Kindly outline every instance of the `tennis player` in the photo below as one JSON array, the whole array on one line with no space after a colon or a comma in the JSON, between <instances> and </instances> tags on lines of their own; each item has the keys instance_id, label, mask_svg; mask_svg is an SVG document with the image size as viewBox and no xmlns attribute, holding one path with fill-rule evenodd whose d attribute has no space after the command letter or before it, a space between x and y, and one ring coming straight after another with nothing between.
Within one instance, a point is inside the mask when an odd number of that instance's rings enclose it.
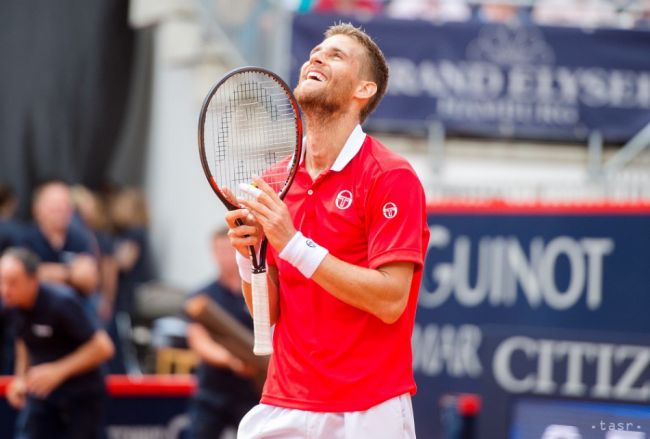
<instances>
[{"instance_id":1,"label":"tennis player","mask_svg":"<svg viewBox=\"0 0 650 439\"><path fill-rule=\"evenodd\" d=\"M368 35L348 23L329 27L322 42L313 49L301 72L295 95L303 111L306 127L305 152L294 182L283 202L261 178L245 189L253 197L238 200L244 208L226 214L231 242L237 251L244 292L250 305L250 264L246 246L258 244L262 232L270 242L268 254L271 321L275 324L272 356L261 402L243 418L238 431L239 438L415 438L411 399L416 389L412 371L411 336L424 257L428 241L424 191L418 178L408 162L365 133L360 125L378 104L387 87L388 67L381 51Z\"/></svg>"}]
</instances>

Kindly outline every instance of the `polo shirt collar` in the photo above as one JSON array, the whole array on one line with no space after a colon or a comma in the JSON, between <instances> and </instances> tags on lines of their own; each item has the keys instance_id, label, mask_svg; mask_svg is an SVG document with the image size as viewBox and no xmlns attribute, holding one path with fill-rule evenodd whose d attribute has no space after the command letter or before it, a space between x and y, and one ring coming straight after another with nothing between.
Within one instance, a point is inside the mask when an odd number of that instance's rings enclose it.
<instances>
[{"instance_id":1,"label":"polo shirt collar","mask_svg":"<svg viewBox=\"0 0 650 439\"><path fill-rule=\"evenodd\" d=\"M334 163L330 169L333 171L339 172L354 158L361 148L365 140L366 135L358 123L348 138Z\"/></svg>"},{"instance_id":2,"label":"polo shirt collar","mask_svg":"<svg viewBox=\"0 0 650 439\"><path fill-rule=\"evenodd\" d=\"M366 138L366 134L358 123L351 133L336 159L330 170L340 172L356 155L360 150ZM302 156L300 162L302 163L304 159L305 150L303 147Z\"/></svg>"}]
</instances>

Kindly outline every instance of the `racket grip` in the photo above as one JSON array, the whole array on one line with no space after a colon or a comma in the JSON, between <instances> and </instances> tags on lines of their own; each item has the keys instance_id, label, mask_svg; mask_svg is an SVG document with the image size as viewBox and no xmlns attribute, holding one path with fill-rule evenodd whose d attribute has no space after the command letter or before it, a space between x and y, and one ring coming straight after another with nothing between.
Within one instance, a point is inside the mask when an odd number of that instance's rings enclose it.
<instances>
[{"instance_id":1,"label":"racket grip","mask_svg":"<svg viewBox=\"0 0 650 439\"><path fill-rule=\"evenodd\" d=\"M253 312L254 334L254 344L253 351L255 355L270 355L273 351L270 322L268 291L266 272L252 273L252 292Z\"/></svg>"}]
</instances>

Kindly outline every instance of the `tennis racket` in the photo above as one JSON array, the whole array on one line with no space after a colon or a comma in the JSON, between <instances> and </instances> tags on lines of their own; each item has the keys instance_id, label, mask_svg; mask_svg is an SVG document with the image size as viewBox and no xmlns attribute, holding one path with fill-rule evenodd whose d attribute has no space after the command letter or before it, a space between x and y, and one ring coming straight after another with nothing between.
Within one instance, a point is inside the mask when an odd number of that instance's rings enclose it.
<instances>
[{"instance_id":1,"label":"tennis racket","mask_svg":"<svg viewBox=\"0 0 650 439\"><path fill-rule=\"evenodd\" d=\"M260 176L274 189L281 199L286 195L296 173L302 152L302 124L298 105L290 89L282 79L270 71L255 67L245 67L229 72L213 86L203 103L199 119L199 149L202 167L210 186L228 210L240 209L233 197L248 197L239 187L241 183L250 184L254 176ZM258 254L254 247L248 247L252 264L252 291L254 334L254 353L259 356L272 354L272 345L265 260L268 241L265 237L261 241Z\"/></svg>"}]
</instances>

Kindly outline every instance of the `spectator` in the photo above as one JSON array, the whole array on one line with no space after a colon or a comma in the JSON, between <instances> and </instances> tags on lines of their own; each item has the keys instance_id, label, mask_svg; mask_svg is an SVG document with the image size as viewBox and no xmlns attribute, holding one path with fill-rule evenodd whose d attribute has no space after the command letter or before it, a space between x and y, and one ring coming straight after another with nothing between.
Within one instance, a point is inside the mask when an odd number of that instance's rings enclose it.
<instances>
[{"instance_id":1,"label":"spectator","mask_svg":"<svg viewBox=\"0 0 650 439\"><path fill-rule=\"evenodd\" d=\"M449 21L463 21L468 20L471 16L471 9L464 0L394 0L387 6L387 14L395 18L416 19L416 18L442 22Z\"/></svg>"},{"instance_id":2,"label":"spectator","mask_svg":"<svg viewBox=\"0 0 650 439\"><path fill-rule=\"evenodd\" d=\"M23 225L13 218L18 206L17 199L11 187L5 183L0 183L0 256L8 247L19 245L22 239ZM2 302L0 300L0 374L10 374L13 363L14 350L11 329L7 324Z\"/></svg>"},{"instance_id":3,"label":"spectator","mask_svg":"<svg viewBox=\"0 0 650 439\"><path fill-rule=\"evenodd\" d=\"M98 315L103 322L107 322L111 317L114 301L116 296L118 272L117 262L114 256L114 238L105 201L99 194L82 186L74 186L71 191L81 227L89 231L95 246L96 257L98 261L99 269L98 290L100 294L98 308Z\"/></svg>"},{"instance_id":4,"label":"spectator","mask_svg":"<svg viewBox=\"0 0 650 439\"><path fill-rule=\"evenodd\" d=\"M190 411L192 420L191 425L191 435L192 439L217 438L227 426L237 426L245 413L258 403L259 395L254 382L251 378L253 371L221 345L212 339L202 325L192 322L188 328L188 343L202 361L198 370L198 391L193 399ZM227 236L227 228L214 233L212 240L212 255L219 272L219 278L199 290L196 294L205 294L218 304L243 324L252 329L252 321L247 309L241 290L241 280L239 276L234 253Z\"/></svg>"},{"instance_id":5,"label":"spectator","mask_svg":"<svg viewBox=\"0 0 650 439\"><path fill-rule=\"evenodd\" d=\"M313 6L312 10L315 12L329 12L341 14L369 14L374 15L382 12L383 8L383 2L380 0L317 0Z\"/></svg>"},{"instance_id":6,"label":"spectator","mask_svg":"<svg viewBox=\"0 0 650 439\"><path fill-rule=\"evenodd\" d=\"M25 234L24 244L38 255L42 262L38 271L39 281L67 284L83 296L88 297L95 291L98 283L98 271L97 262L94 256L95 248L87 232L72 225L73 208L69 186L61 180L50 180L38 186L33 194L32 210L35 223Z\"/></svg>"},{"instance_id":7,"label":"spectator","mask_svg":"<svg viewBox=\"0 0 650 439\"><path fill-rule=\"evenodd\" d=\"M642 6L636 15L636 21L635 26L641 29L650 29L650 5L646 6Z\"/></svg>"},{"instance_id":8,"label":"spectator","mask_svg":"<svg viewBox=\"0 0 650 439\"><path fill-rule=\"evenodd\" d=\"M5 305L11 309L10 317L17 334L15 369L15 376L7 388L7 400L15 408L20 410L18 436L32 439L59 438L100 438L103 408L104 380L99 366L113 355L113 345L105 332L95 329L90 318L83 311L83 306L78 296L68 289L59 288L39 282L37 273L40 269L38 257L28 250L14 248L7 251L0 259L0 294Z\"/></svg>"},{"instance_id":9,"label":"spectator","mask_svg":"<svg viewBox=\"0 0 650 439\"><path fill-rule=\"evenodd\" d=\"M7 248L13 246L18 245L21 239L22 226L18 221L14 219L14 216L18 206L18 201L13 191L9 185L0 182L0 255Z\"/></svg>"},{"instance_id":10,"label":"spectator","mask_svg":"<svg viewBox=\"0 0 650 439\"><path fill-rule=\"evenodd\" d=\"M509 25L515 25L523 23L527 21L527 15L524 9L518 5L504 1L487 1L482 5L481 5L477 12L479 21L490 23L497 23Z\"/></svg>"},{"instance_id":11,"label":"spectator","mask_svg":"<svg viewBox=\"0 0 650 439\"><path fill-rule=\"evenodd\" d=\"M135 304L134 295L137 287L153 278L153 271L150 264L148 246L148 211L145 199L141 191L134 188L129 188L118 191L109 198L108 211L114 239L114 257L118 274L116 294L113 304L113 318L109 327L109 332L112 336L117 348L115 357L109 364L110 372L115 373L137 375L141 374L140 366L135 349L131 342L132 318L135 312Z\"/></svg>"},{"instance_id":12,"label":"spectator","mask_svg":"<svg viewBox=\"0 0 650 439\"><path fill-rule=\"evenodd\" d=\"M134 308L134 291L137 286L152 279L153 273L149 253L148 230L149 217L146 201L142 192L134 187L120 191L111 198L109 205L109 214L114 231L115 239L114 254L119 272L118 283L118 288L115 306L115 311L125 311L132 315Z\"/></svg>"},{"instance_id":13,"label":"spectator","mask_svg":"<svg viewBox=\"0 0 650 439\"><path fill-rule=\"evenodd\" d=\"M533 19L536 23L550 25L587 27L608 26L616 26L617 18L616 10L612 4L605 0L539 0L535 3L532 14Z\"/></svg>"}]
</instances>

